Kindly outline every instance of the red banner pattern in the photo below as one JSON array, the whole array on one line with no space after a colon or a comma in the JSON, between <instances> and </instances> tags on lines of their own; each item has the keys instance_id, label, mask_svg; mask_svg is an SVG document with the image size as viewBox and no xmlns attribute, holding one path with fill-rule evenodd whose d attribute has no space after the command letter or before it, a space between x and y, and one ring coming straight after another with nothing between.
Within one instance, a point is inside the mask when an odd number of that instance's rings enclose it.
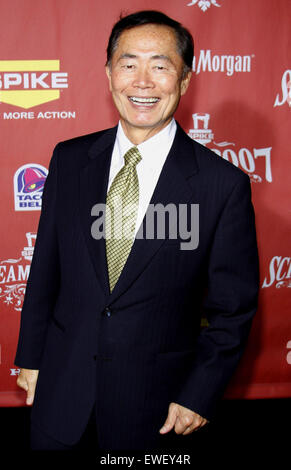
<instances>
[{"instance_id":1,"label":"red banner pattern","mask_svg":"<svg viewBox=\"0 0 291 470\"><path fill-rule=\"evenodd\" d=\"M192 82L186 96L182 98L176 118L189 135L246 172L250 176L256 216L261 272L261 287L259 309L254 321L246 352L225 394L229 398L266 398L291 396L291 299L290 210L288 198L290 187L290 95L291 78L290 35L291 2L287 0L235 0L161 0L157 2L149 0L107 0L106 4L98 0L69 0L40 2L15 0L1 1L0 119L1 133L1 189L0 209L2 224L2 238L0 248L0 301L1 323L0 346L0 406L23 406L25 394L16 385L17 368L13 363L17 341L21 309L27 281L40 212L42 190L52 149L58 141L115 125L118 117L111 100L104 69L106 44L113 24L120 15L143 9L159 9L181 22L192 32L195 42Z\"/></svg>"}]
</instances>

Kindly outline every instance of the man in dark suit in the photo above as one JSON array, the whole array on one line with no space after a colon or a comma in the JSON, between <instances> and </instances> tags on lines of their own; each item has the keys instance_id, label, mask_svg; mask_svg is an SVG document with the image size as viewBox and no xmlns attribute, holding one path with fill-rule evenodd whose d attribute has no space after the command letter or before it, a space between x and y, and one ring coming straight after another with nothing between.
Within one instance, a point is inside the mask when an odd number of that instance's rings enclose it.
<instances>
[{"instance_id":1,"label":"man in dark suit","mask_svg":"<svg viewBox=\"0 0 291 470\"><path fill-rule=\"evenodd\" d=\"M254 217L248 176L187 136L172 117L189 84L193 54L193 42L190 33L178 23L159 12L145 11L130 15L120 20L113 28L107 49L108 59L106 70L114 102L120 114L120 121L117 127L60 143L55 148L46 182L36 244L22 313L19 340L15 363L21 370L17 383L27 391L27 404L31 404L32 448L37 449L70 448L80 440L92 412L96 417L98 446L105 449L150 449L164 444L168 434L186 435L202 427L212 418L216 405L236 367L243 352L257 304L258 282L258 264ZM122 229L127 221L130 228L128 237L110 237L110 227ZM123 216L119 227L114 217L129 205L131 210ZM209 325L200 330L201 314L206 315ZM156 208L157 221L149 217L151 208ZM115 201L122 202L113 217ZM162 220L162 237L156 226ZM106 218L99 217L106 204ZM155 236L146 236L153 230Z\"/></svg>"}]
</instances>

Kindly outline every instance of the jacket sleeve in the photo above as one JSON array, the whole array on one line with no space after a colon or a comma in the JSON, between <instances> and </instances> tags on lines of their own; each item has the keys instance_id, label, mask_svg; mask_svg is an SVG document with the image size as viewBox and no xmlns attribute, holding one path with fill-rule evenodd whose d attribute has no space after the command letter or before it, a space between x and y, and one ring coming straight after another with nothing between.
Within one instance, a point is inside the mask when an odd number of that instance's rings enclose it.
<instances>
[{"instance_id":1,"label":"jacket sleeve","mask_svg":"<svg viewBox=\"0 0 291 470\"><path fill-rule=\"evenodd\" d=\"M57 206L57 148L56 146L49 167L49 172L44 187L42 201L42 207L32 261L21 315L21 319L17 350L14 363L19 367L31 369L39 369L45 340L48 323L58 293L60 276L58 247L56 226Z\"/></svg>"},{"instance_id":2,"label":"jacket sleeve","mask_svg":"<svg viewBox=\"0 0 291 470\"><path fill-rule=\"evenodd\" d=\"M215 232L208 265L208 279L207 294L205 298L203 312L208 321L209 325L202 329L195 344L195 357L193 367L177 399L177 403L191 409L207 419L212 418L218 400L222 395L242 355L251 326L252 320L257 308L257 301L259 286L259 271L254 212L251 200L251 193L249 177L243 174L241 179L235 185L225 205Z\"/></svg>"}]
</instances>

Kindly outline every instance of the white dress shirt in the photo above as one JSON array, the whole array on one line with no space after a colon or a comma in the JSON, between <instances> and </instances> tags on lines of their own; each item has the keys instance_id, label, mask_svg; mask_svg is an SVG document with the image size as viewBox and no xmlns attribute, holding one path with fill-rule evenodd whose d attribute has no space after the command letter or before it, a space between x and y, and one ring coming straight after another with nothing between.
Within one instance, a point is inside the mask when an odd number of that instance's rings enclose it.
<instances>
[{"instance_id":1,"label":"white dress shirt","mask_svg":"<svg viewBox=\"0 0 291 470\"><path fill-rule=\"evenodd\" d=\"M135 229L135 236L143 219L155 188L160 175L161 171L174 140L177 127L175 120L173 118L170 123L163 129L152 137L140 144L136 146L141 154L142 159L136 167L139 181L139 198L138 211ZM107 193L114 178L118 172L124 165L124 155L131 147L135 146L126 136L124 132L120 120L119 122L111 162Z\"/></svg>"}]
</instances>

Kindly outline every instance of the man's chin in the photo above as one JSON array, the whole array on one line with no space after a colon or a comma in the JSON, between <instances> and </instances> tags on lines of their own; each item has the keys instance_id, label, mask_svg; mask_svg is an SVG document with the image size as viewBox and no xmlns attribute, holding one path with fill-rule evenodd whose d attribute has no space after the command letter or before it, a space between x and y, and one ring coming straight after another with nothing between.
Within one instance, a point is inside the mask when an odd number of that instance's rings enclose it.
<instances>
[{"instance_id":1,"label":"man's chin","mask_svg":"<svg viewBox=\"0 0 291 470\"><path fill-rule=\"evenodd\" d=\"M121 121L126 127L130 127L132 129L144 129L151 130L149 129L156 130L154 129L159 130L166 126L169 122L170 122L171 118L166 119L168 120L157 121L143 120L125 120L121 119Z\"/></svg>"}]
</instances>

